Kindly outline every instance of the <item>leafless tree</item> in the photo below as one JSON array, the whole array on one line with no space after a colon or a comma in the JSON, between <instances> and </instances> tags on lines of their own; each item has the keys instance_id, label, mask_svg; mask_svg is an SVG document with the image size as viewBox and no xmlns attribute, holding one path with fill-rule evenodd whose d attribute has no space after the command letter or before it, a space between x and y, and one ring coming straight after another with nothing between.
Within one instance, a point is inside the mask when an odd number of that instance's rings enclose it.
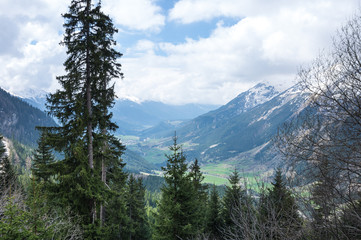
<instances>
[{"instance_id":1,"label":"leafless tree","mask_svg":"<svg viewBox=\"0 0 361 240\"><path fill-rule=\"evenodd\" d=\"M307 200L314 224L315 232L322 231L333 239L361 238L361 224L352 224L347 219L357 220L361 218L359 207L361 180L361 16L355 16L344 25L337 33L333 41L333 48L328 52L323 52L310 66L302 68L298 73L299 83L310 96L305 109L303 113L280 129L277 139L278 147L280 151L288 161L291 171L296 172L295 176L300 176L301 185L308 187L313 196Z\"/></svg>"},{"instance_id":2,"label":"leafless tree","mask_svg":"<svg viewBox=\"0 0 361 240\"><path fill-rule=\"evenodd\" d=\"M232 215L231 217L235 227L230 228L226 227L223 230L223 239L230 240L258 240L281 239L287 240L291 239L295 240L299 239L303 239L306 235L301 226L301 222L298 224L289 224L292 222L297 222L301 219L291 219L296 216L285 216L283 211L282 214L274 203L265 197L269 192L264 183L258 179L256 179L257 185L257 192L251 189L248 189L248 193L242 205L237 207L232 211ZM282 217L288 219L287 222L282 221ZM261 211L263 209L267 209L267 214ZM246 181L243 186L247 186Z\"/></svg>"}]
</instances>

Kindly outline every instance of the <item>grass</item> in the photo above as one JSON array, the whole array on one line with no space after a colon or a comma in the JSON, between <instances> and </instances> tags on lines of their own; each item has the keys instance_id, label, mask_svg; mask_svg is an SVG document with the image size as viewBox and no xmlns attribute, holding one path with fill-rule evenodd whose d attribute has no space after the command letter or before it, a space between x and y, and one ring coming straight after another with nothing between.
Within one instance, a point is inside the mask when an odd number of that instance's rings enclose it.
<instances>
[{"instance_id":1,"label":"grass","mask_svg":"<svg viewBox=\"0 0 361 240\"><path fill-rule=\"evenodd\" d=\"M211 163L205 164L201 166L201 170L205 178L203 182L206 183L220 185L229 185L228 179L229 175L233 172L236 165L238 171L241 178L241 184L244 185L244 180L247 184L247 188L250 188L256 191L259 191L261 182L260 179L262 177L260 172L243 172L239 167L239 165L246 167L247 162L240 162L239 159L231 162L223 163ZM146 160L151 163L156 164L162 163L167 160L165 154L170 154L168 147L161 147L167 139L148 139L142 140L136 136L122 135L121 137L122 141L126 144L128 148L136 152L140 153L142 157ZM186 142L182 144L183 149L193 148L196 145L189 142ZM270 183L264 183L264 187L270 187Z\"/></svg>"},{"instance_id":2,"label":"grass","mask_svg":"<svg viewBox=\"0 0 361 240\"><path fill-rule=\"evenodd\" d=\"M208 165L201 166L202 171L211 175L215 175L220 177L227 178L234 169L234 167L228 164L206 164Z\"/></svg>"},{"instance_id":3,"label":"grass","mask_svg":"<svg viewBox=\"0 0 361 240\"><path fill-rule=\"evenodd\" d=\"M212 175L204 174L203 176L205 177L203 183L215 184L216 185L227 185L228 183L228 179L221 177Z\"/></svg>"}]
</instances>

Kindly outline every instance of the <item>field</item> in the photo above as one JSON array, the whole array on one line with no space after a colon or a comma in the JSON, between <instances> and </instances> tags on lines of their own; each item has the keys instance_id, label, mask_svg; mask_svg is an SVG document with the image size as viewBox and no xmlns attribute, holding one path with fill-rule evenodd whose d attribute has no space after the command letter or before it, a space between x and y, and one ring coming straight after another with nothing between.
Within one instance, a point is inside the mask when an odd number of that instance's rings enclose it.
<instances>
[{"instance_id":1,"label":"field","mask_svg":"<svg viewBox=\"0 0 361 240\"><path fill-rule=\"evenodd\" d=\"M240 183L244 185L247 184L247 187L257 190L260 180L259 181L260 173L258 172L243 172L242 168L236 160L231 162L223 163L209 163L201 164L201 170L204 175L204 183L214 184L219 185L229 185L228 179L229 175L233 172L236 166L240 176L242 179ZM125 135L120 136L120 137L127 148L137 153L141 156L147 161L154 164L159 165L165 162L167 159L165 155L172 153L169 151L168 144L172 141L168 138L157 139L151 138L142 138L135 136ZM194 145L192 143L187 142L181 146L186 150Z\"/></svg>"}]
</instances>

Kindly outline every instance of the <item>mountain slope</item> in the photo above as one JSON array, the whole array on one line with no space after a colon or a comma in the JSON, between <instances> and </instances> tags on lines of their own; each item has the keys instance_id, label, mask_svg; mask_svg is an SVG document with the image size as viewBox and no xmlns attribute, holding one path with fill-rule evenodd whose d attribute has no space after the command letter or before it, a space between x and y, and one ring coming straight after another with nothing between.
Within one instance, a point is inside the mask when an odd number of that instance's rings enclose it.
<instances>
[{"instance_id":1,"label":"mountain slope","mask_svg":"<svg viewBox=\"0 0 361 240\"><path fill-rule=\"evenodd\" d=\"M272 86L258 85L252 89L239 95L239 96L224 106L216 110L200 116L189 122L183 127L176 131L180 141L192 147L187 149L188 156L198 158L205 163L235 160L242 161L248 159L248 163L252 161L257 161L261 164L273 160L270 141L277 132L277 128L301 110L307 98L307 94L302 94L298 86L295 86L278 95Z\"/></svg>"},{"instance_id":2,"label":"mountain slope","mask_svg":"<svg viewBox=\"0 0 361 240\"><path fill-rule=\"evenodd\" d=\"M214 105L198 104L172 105L161 103L162 102L147 101L139 103L126 99L117 99L114 106L111 111L113 112L113 119L119 127L117 131L118 134L127 135L140 135L144 136L148 132L140 132L142 131L155 126L164 122L179 120L183 121L192 119L200 115L219 107ZM45 110L46 97L47 92L29 89L20 93L19 94L24 101L37 108L43 111Z\"/></svg>"},{"instance_id":3,"label":"mountain slope","mask_svg":"<svg viewBox=\"0 0 361 240\"><path fill-rule=\"evenodd\" d=\"M113 118L119 126L119 133L124 135L129 134L137 135L145 133L139 133L148 128L154 127L164 121L187 120L194 118L216 108L218 106L210 105L193 104L177 105L170 105L159 102L149 101L138 103L128 100L117 100L113 109Z\"/></svg>"},{"instance_id":4,"label":"mountain slope","mask_svg":"<svg viewBox=\"0 0 361 240\"><path fill-rule=\"evenodd\" d=\"M44 111L46 110L45 103L46 105L46 97L48 93L42 90L28 89L26 89L19 93L20 98L24 101L28 103L32 106Z\"/></svg>"},{"instance_id":5,"label":"mountain slope","mask_svg":"<svg viewBox=\"0 0 361 240\"><path fill-rule=\"evenodd\" d=\"M53 119L40 110L31 106L18 97L13 96L4 90L0 88L0 133L4 135L5 137L19 141L21 143L31 146L35 146L39 135L38 131L34 128L37 126L57 126Z\"/></svg>"}]
</instances>

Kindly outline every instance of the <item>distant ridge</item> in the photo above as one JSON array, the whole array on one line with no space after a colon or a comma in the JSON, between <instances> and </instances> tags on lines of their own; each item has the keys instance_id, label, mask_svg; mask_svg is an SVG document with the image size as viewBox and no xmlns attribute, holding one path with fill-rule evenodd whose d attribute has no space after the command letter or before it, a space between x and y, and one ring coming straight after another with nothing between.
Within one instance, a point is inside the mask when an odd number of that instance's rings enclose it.
<instances>
[{"instance_id":1,"label":"distant ridge","mask_svg":"<svg viewBox=\"0 0 361 240\"><path fill-rule=\"evenodd\" d=\"M37 126L56 126L55 121L49 116L43 112L39 109L32 106L20 98L12 95L0 87L0 133L6 137L10 139L14 139L24 144L31 146L35 146L39 135L38 131L34 128Z\"/></svg>"}]
</instances>

